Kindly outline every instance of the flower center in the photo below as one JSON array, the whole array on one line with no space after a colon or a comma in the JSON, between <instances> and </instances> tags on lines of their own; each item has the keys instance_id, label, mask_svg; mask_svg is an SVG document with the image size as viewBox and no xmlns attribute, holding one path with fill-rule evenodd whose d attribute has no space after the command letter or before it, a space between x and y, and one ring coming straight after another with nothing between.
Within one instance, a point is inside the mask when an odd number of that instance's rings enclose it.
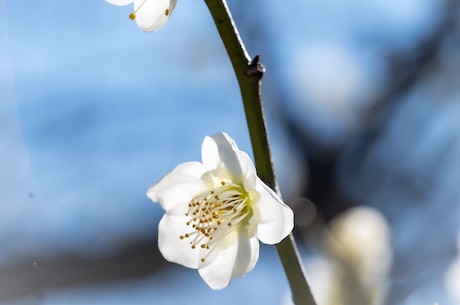
<instances>
[{"instance_id":1,"label":"flower center","mask_svg":"<svg viewBox=\"0 0 460 305\"><path fill-rule=\"evenodd\" d=\"M192 227L193 231L180 236L181 240L189 239L192 250L198 247L207 250L211 250L200 261L204 262L206 258L211 252L215 243L234 229L250 215L251 211L249 194L239 185L229 182L222 181L220 186L214 189L196 196L188 205L188 211L185 215L190 218L185 224Z\"/></svg>"},{"instance_id":2,"label":"flower center","mask_svg":"<svg viewBox=\"0 0 460 305\"><path fill-rule=\"evenodd\" d=\"M136 19L136 15L137 13L142 7L147 0L144 0L135 11L129 14L129 18L132 20L135 20ZM166 8L164 12L165 17L166 16L169 16L170 12L170 9L168 8Z\"/></svg>"}]
</instances>

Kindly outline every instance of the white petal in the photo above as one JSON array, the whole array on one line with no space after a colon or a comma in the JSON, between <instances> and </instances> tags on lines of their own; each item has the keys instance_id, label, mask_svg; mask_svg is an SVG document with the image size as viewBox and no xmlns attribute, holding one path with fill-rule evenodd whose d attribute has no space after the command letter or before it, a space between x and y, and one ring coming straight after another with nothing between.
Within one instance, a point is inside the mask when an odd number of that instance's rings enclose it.
<instances>
[{"instance_id":1,"label":"white petal","mask_svg":"<svg viewBox=\"0 0 460 305\"><path fill-rule=\"evenodd\" d=\"M216 244L211 255L207 259L206 263L199 267L199 274L211 288L217 290L225 288L231 281L232 277L239 277L250 271L254 266L258 259L259 249L259 244L257 238L254 236L250 238L244 228L231 231L223 240Z\"/></svg>"},{"instance_id":2,"label":"white petal","mask_svg":"<svg viewBox=\"0 0 460 305\"><path fill-rule=\"evenodd\" d=\"M175 6L176 1L166 0L136 0L134 6L136 18L135 19L138 25L142 30L147 31L153 31L158 29L165 25L169 18Z\"/></svg>"},{"instance_id":3,"label":"white petal","mask_svg":"<svg viewBox=\"0 0 460 305\"><path fill-rule=\"evenodd\" d=\"M257 235L260 241L267 244L274 244L278 243L292 231L294 225L293 218L294 216L292 210L286 205L282 201L276 193L274 192L257 177L256 190L259 192L260 198L256 205L259 222L257 230Z\"/></svg>"},{"instance_id":4,"label":"white petal","mask_svg":"<svg viewBox=\"0 0 460 305\"><path fill-rule=\"evenodd\" d=\"M122 6L130 4L134 2L134 0L106 0L106 2L119 6Z\"/></svg>"},{"instance_id":5,"label":"white petal","mask_svg":"<svg viewBox=\"0 0 460 305\"><path fill-rule=\"evenodd\" d=\"M232 277L240 277L253 269L258 259L259 255L259 241L257 236L249 236L246 231L246 235L241 231L239 238L239 246L237 256L236 263L233 270Z\"/></svg>"},{"instance_id":6,"label":"white petal","mask_svg":"<svg viewBox=\"0 0 460 305\"><path fill-rule=\"evenodd\" d=\"M240 173L241 171L239 164L238 159L235 153L238 148L235 142L225 133L219 133L212 136L208 136L203 140L202 149L202 161L204 165L207 169L218 169L222 164L226 167L232 170L236 174Z\"/></svg>"},{"instance_id":7,"label":"white petal","mask_svg":"<svg viewBox=\"0 0 460 305\"><path fill-rule=\"evenodd\" d=\"M170 13L173 11L176 5L177 0L170 0Z\"/></svg>"},{"instance_id":8,"label":"white petal","mask_svg":"<svg viewBox=\"0 0 460 305\"><path fill-rule=\"evenodd\" d=\"M191 232L191 227L186 225L188 218L181 216L176 216L166 213L160 221L159 226L158 241L159 249L165 259L171 262L177 263L190 268L198 268L199 258L199 249L192 249L188 239L180 239L180 236Z\"/></svg>"},{"instance_id":9,"label":"white petal","mask_svg":"<svg viewBox=\"0 0 460 305\"><path fill-rule=\"evenodd\" d=\"M225 133L219 133L215 135L206 137L203 142L202 149L202 161L205 167L209 170L215 170L223 167L229 171L232 180L237 183L242 182L249 176L255 176L255 169L251 160L247 154L239 150L234 140ZM220 176L225 175L225 172L221 172L216 175Z\"/></svg>"},{"instance_id":10,"label":"white petal","mask_svg":"<svg viewBox=\"0 0 460 305\"><path fill-rule=\"evenodd\" d=\"M195 196L204 191L208 190L208 186L200 179L206 171L202 164L198 162L188 162L178 166L171 172L165 176L158 182L151 187L147 192L147 196L153 201L160 203L163 209L167 211L178 204L188 204Z\"/></svg>"}]
</instances>

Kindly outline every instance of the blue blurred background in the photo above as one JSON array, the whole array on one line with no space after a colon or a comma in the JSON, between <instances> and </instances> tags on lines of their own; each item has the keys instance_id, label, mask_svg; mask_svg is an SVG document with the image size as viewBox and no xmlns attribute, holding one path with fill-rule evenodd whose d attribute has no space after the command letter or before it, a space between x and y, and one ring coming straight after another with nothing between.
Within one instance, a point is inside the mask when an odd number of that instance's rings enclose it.
<instances>
[{"instance_id":1,"label":"blue blurred background","mask_svg":"<svg viewBox=\"0 0 460 305\"><path fill-rule=\"evenodd\" d=\"M229 62L203 1L179 1L168 25L156 33L144 33L127 18L133 7L116 7L102 1L0 0L0 304L204 304L284 304L289 297L288 285L274 247L263 247L257 268L221 292L211 291L194 271L166 263L156 249L156 229L163 210L144 196L147 188L179 163L199 159L202 137L221 131L229 133L243 150L251 152L239 90ZM370 206L381 212L390 225L394 264L387 280L388 291L387 304L458 304L447 287L445 275L451 261L459 254L456 245L460 219L460 23L460 2L456 0L295 0L291 1L229 0L229 4L251 55L261 54L267 72L264 78L265 107L276 169L284 198L296 208L297 234L306 263L317 250L314 236L318 221L326 225L342 212L358 205Z\"/></svg>"}]
</instances>

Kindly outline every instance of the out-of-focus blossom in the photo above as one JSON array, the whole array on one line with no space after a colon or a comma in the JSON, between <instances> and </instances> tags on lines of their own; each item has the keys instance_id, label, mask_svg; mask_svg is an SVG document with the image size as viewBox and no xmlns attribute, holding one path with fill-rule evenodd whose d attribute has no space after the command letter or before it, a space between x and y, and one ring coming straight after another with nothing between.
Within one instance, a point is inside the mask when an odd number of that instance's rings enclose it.
<instances>
[{"instance_id":1,"label":"out-of-focus blossom","mask_svg":"<svg viewBox=\"0 0 460 305\"><path fill-rule=\"evenodd\" d=\"M247 154L239 150L235 142L225 132L204 138L202 149L202 162L189 162L180 165L150 188L147 194L150 199L160 203L166 212L159 224L159 249L167 260L192 268L198 269L201 276L212 289L221 289L227 286L233 277L240 277L253 268L258 259L260 241L267 244L276 244L289 234L293 227L293 213L269 187L258 178L253 164Z\"/></svg>"},{"instance_id":2,"label":"out-of-focus blossom","mask_svg":"<svg viewBox=\"0 0 460 305\"><path fill-rule=\"evenodd\" d=\"M385 296L386 280L391 266L392 256L392 252L390 244L390 233L388 224L382 214L378 211L369 207L356 207L337 217L331 224L329 232L326 238L326 247L334 259L339 276L334 277L340 281L335 284L343 300L348 300L345 304L356 305L361 304L365 305L370 304L382 304Z\"/></svg>"},{"instance_id":3,"label":"out-of-focus blossom","mask_svg":"<svg viewBox=\"0 0 460 305\"><path fill-rule=\"evenodd\" d=\"M447 270L445 278L445 282L447 290L452 298L457 302L455 303L460 303L460 231L457 240L457 249L458 255L451 263Z\"/></svg>"}]
</instances>

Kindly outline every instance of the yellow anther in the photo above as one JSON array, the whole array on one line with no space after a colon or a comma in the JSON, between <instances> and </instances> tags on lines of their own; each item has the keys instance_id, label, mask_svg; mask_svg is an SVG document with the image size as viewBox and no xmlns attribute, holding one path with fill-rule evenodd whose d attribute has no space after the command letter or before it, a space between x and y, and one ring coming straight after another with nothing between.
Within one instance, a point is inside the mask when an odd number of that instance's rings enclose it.
<instances>
[{"instance_id":1,"label":"yellow anther","mask_svg":"<svg viewBox=\"0 0 460 305\"><path fill-rule=\"evenodd\" d=\"M168 9L166 9L164 14L166 15L164 16L169 16L170 10Z\"/></svg>"},{"instance_id":2,"label":"yellow anther","mask_svg":"<svg viewBox=\"0 0 460 305\"><path fill-rule=\"evenodd\" d=\"M203 193L197 196L190 201L188 205L188 210L185 215L188 219L185 220L185 225L193 227L194 232L180 235L180 240L189 239L189 244L192 249L200 248L207 250L212 250L217 241L239 224L248 214L251 208L248 206L248 198L242 187L221 180L216 188ZM206 256L201 259L203 263L208 256Z\"/></svg>"},{"instance_id":3,"label":"yellow anther","mask_svg":"<svg viewBox=\"0 0 460 305\"><path fill-rule=\"evenodd\" d=\"M145 0L133 11L135 12L132 12L129 16L129 17L131 20L135 20L137 16L136 15L138 11L142 8L146 1L147 0Z\"/></svg>"}]
</instances>

